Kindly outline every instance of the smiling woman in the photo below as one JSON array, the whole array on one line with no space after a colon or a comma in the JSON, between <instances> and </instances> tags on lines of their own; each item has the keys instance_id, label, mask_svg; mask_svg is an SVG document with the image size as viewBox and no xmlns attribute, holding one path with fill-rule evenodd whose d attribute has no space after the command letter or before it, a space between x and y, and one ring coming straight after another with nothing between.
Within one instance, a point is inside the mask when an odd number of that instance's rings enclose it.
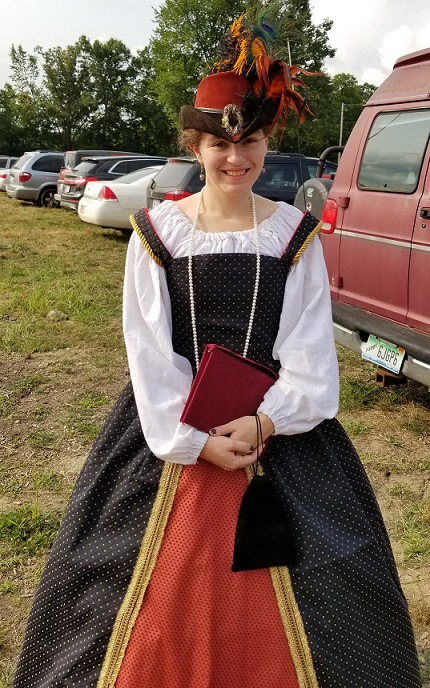
<instances>
[{"instance_id":1,"label":"smiling woman","mask_svg":"<svg viewBox=\"0 0 430 688\"><path fill-rule=\"evenodd\" d=\"M335 416L338 408L339 382L327 276L315 218L289 205L255 195L251 189L262 170L268 133L293 110L303 117L303 99L297 89L297 69L276 58L279 28L263 7L234 21L213 72L199 83L194 107L181 108L181 128L200 131L190 147L205 169L206 182L202 191L178 202L168 201L134 215L125 271L123 326L131 379L115 405L80 475L35 598L14 688L42 688L74 685L87 688L195 688L358 688L417 688L420 684L415 645L408 612L379 510L358 456ZM271 384L248 409L249 386L238 392L236 370L263 369ZM187 416L198 384L204 389L203 404ZM214 349L225 352L215 372L209 356ZM235 412L219 419L231 396L235 396ZM208 373L219 383L216 394Z\"/></svg>"}]
</instances>

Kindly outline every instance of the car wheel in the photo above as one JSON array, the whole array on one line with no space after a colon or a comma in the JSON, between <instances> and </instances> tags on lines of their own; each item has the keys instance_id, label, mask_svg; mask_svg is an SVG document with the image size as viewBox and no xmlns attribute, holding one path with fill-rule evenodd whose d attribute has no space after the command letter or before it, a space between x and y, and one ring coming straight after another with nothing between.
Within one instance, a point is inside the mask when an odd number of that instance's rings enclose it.
<instances>
[{"instance_id":1,"label":"car wheel","mask_svg":"<svg viewBox=\"0 0 430 688\"><path fill-rule=\"evenodd\" d=\"M51 200L53 200L56 189L53 187L48 187L43 190L40 194L38 200L38 205L42 206L43 207L49 207L51 203Z\"/></svg>"}]
</instances>

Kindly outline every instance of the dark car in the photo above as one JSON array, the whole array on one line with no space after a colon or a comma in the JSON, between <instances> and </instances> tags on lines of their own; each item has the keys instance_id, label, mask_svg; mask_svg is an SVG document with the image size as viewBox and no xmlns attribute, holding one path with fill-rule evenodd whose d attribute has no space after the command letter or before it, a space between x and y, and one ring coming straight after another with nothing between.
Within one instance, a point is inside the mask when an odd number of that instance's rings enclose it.
<instances>
[{"instance_id":1,"label":"dark car","mask_svg":"<svg viewBox=\"0 0 430 688\"><path fill-rule=\"evenodd\" d=\"M325 160L323 163L321 176L324 178L329 178L333 179L337 169L337 163L331 161ZM315 178L317 175L317 166L320 158L312 157L307 157L306 159L309 171L311 177Z\"/></svg>"},{"instance_id":2,"label":"dark car","mask_svg":"<svg viewBox=\"0 0 430 688\"><path fill-rule=\"evenodd\" d=\"M68 171L73 169L85 158L97 156L104 156L108 157L113 156L135 156L142 157L142 154L126 151L111 150L91 149L82 149L78 150L69 150L64 153L64 165L60 171L57 183L57 193L53 196L58 205L61 200L61 195L64 176Z\"/></svg>"},{"instance_id":3,"label":"dark car","mask_svg":"<svg viewBox=\"0 0 430 688\"><path fill-rule=\"evenodd\" d=\"M79 202L84 193L86 184L90 181L109 180L114 180L124 175L144 167L152 166L162 164L168 159L160 156L123 156L115 155L113 156L102 156L86 157L72 170L67 170L64 175L60 197L60 207L77 211Z\"/></svg>"},{"instance_id":4,"label":"dark car","mask_svg":"<svg viewBox=\"0 0 430 688\"><path fill-rule=\"evenodd\" d=\"M269 153L265 157L264 166L265 170L253 186L254 192L275 201L282 201L293 204L298 189L310 176L305 157L297 154ZM192 157L171 158L152 180L147 193L147 204L150 209L164 200L179 200L201 190L203 183L200 179L200 166Z\"/></svg>"}]
</instances>

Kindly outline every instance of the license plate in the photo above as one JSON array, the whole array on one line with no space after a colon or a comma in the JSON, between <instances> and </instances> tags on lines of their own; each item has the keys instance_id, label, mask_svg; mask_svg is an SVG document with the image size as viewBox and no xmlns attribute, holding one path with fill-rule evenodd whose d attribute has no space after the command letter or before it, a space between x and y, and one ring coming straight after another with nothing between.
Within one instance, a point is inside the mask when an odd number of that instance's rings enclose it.
<instances>
[{"instance_id":1,"label":"license plate","mask_svg":"<svg viewBox=\"0 0 430 688\"><path fill-rule=\"evenodd\" d=\"M68 185L64 185L63 187L63 191L66 193L68 193L70 190L70 186Z\"/></svg>"},{"instance_id":2,"label":"license plate","mask_svg":"<svg viewBox=\"0 0 430 688\"><path fill-rule=\"evenodd\" d=\"M152 207L154 207L158 205L159 203L160 205L160 200L158 199L152 199Z\"/></svg>"},{"instance_id":3,"label":"license plate","mask_svg":"<svg viewBox=\"0 0 430 688\"><path fill-rule=\"evenodd\" d=\"M362 357L390 371L399 374L405 354L405 350L401 347L370 334L368 340L362 353Z\"/></svg>"}]
</instances>

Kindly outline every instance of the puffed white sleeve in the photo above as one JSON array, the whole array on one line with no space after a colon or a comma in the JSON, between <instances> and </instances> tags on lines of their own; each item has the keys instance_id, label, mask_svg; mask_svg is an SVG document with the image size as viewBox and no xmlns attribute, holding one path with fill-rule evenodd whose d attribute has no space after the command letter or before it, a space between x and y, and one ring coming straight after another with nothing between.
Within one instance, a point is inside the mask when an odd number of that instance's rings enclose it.
<instances>
[{"instance_id":1,"label":"puffed white sleeve","mask_svg":"<svg viewBox=\"0 0 430 688\"><path fill-rule=\"evenodd\" d=\"M339 373L334 338L330 296L326 267L319 238L315 237L296 264L292 267L286 282L283 306L278 334L273 350L273 357L281 362L279 379L266 394L259 410L269 416L275 427L275 434L290 435L309 431L325 419L334 417L338 411L339 391Z\"/></svg>"},{"instance_id":2,"label":"puffed white sleeve","mask_svg":"<svg viewBox=\"0 0 430 688\"><path fill-rule=\"evenodd\" d=\"M190 362L173 351L171 307L164 268L156 263L143 246L135 232L130 239L126 259L123 302L123 329L130 373L139 416L145 438L152 452L160 459L174 463L195 464L209 435L179 421L189 391L193 376Z\"/></svg>"}]
</instances>

